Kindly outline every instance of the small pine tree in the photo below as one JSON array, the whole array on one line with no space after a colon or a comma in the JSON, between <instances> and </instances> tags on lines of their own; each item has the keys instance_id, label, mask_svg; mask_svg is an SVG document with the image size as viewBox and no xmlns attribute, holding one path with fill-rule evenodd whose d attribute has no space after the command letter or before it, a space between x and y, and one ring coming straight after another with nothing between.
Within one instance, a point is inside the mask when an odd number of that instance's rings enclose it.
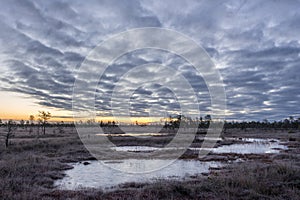
<instances>
[{"instance_id":1,"label":"small pine tree","mask_svg":"<svg viewBox=\"0 0 300 200\"><path fill-rule=\"evenodd\" d=\"M43 134L45 135L45 133L46 125L48 121L51 117L51 113L50 112L40 111L39 110L39 115L38 115L39 117L42 121Z\"/></svg>"}]
</instances>

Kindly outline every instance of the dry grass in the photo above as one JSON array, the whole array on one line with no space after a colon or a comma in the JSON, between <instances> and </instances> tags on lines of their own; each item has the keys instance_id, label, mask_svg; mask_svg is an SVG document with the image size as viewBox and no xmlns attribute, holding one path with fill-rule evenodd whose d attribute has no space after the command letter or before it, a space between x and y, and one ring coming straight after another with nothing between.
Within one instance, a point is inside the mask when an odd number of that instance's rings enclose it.
<instances>
[{"instance_id":1,"label":"dry grass","mask_svg":"<svg viewBox=\"0 0 300 200\"><path fill-rule=\"evenodd\" d=\"M5 155L0 163L0 189L1 187L0 199L35 199L40 192L44 191L53 187L53 181L56 179L62 178L63 174L61 170L68 169L69 166L61 163L53 159L26 152L13 156L10 154Z\"/></svg>"},{"instance_id":2,"label":"dry grass","mask_svg":"<svg viewBox=\"0 0 300 200\"><path fill-rule=\"evenodd\" d=\"M45 137L38 140L33 139L19 139L13 140L8 150L4 146L0 146L0 199L300 199L300 173L299 140L289 142L290 150L272 157L272 163L264 163L262 159L254 160L250 162L233 165L225 170L214 172L207 177L197 177L193 180L184 182L176 181L166 181L160 180L152 184L144 184L130 183L122 185L120 190L106 192L90 189L75 191L65 191L53 188L53 184L56 179L63 177L63 170L68 168L67 162L91 159L90 155L85 149L78 137L68 133L60 138L49 138Z\"/></svg>"},{"instance_id":3,"label":"dry grass","mask_svg":"<svg viewBox=\"0 0 300 200\"><path fill-rule=\"evenodd\" d=\"M294 167L291 163L285 164L274 164L268 165L264 163L259 163L244 163L239 166L232 166L227 173L215 178L216 181L219 185L218 189L220 194L227 194L227 198L238 199L300 199L300 171L299 167Z\"/></svg>"},{"instance_id":4,"label":"dry grass","mask_svg":"<svg viewBox=\"0 0 300 200\"><path fill-rule=\"evenodd\" d=\"M225 199L276 199L280 200L291 199L300 199L300 169L290 164L278 164L266 165L262 163L244 163L213 175L208 178L199 177L192 181L181 182L179 181L170 181L160 180L151 184L142 184L130 183L123 185L123 188L116 191L108 192L105 193L100 190L63 191L56 190L43 194L43 197L59 199L64 199L68 198L75 199L134 199L138 200L143 199L214 199L218 200Z\"/></svg>"}]
</instances>

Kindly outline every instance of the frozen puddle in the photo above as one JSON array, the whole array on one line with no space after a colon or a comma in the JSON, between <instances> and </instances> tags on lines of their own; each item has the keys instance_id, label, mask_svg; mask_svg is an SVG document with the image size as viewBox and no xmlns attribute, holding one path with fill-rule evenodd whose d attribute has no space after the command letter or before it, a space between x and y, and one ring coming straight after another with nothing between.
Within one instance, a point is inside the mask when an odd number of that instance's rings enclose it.
<instances>
[{"instance_id":1,"label":"frozen puddle","mask_svg":"<svg viewBox=\"0 0 300 200\"><path fill-rule=\"evenodd\" d=\"M167 166L155 171L146 173L126 173L128 168L136 168L136 172L148 171L149 167L157 165L160 166L169 164L172 160L149 160L143 159L139 160L135 159L125 159L127 160L110 161L106 161L103 163L96 161L90 161L91 164L87 165L80 163L73 164L74 168L66 171L66 177L60 180L56 181L55 185L62 189L74 190L82 188L101 188L105 189L129 182L147 182L159 179L182 179L190 176L209 172L209 167L219 167L222 165L218 162L204 162L193 160L177 160ZM122 169L120 170L115 170L114 168Z\"/></svg>"},{"instance_id":2,"label":"frozen puddle","mask_svg":"<svg viewBox=\"0 0 300 200\"><path fill-rule=\"evenodd\" d=\"M142 136L162 136L170 134L168 133L118 133L120 134L112 133L111 134L109 133L110 134L104 133L98 133L100 134L96 134L96 136L106 136L104 137L111 136L111 137L118 136L133 136L137 137Z\"/></svg>"},{"instance_id":3,"label":"frozen puddle","mask_svg":"<svg viewBox=\"0 0 300 200\"><path fill-rule=\"evenodd\" d=\"M147 182L159 179L183 179L193 175L209 172L209 167L219 167L223 165L219 162L206 162L194 160L177 160L173 162L171 160L149 159L126 159L115 161L115 160L99 162L97 161L90 161L90 165L85 165L81 163L75 163L73 169L65 171L66 175L63 179L56 181L55 185L62 189L74 190L82 188L103 188L103 189L117 186L117 185L129 182ZM229 138L231 139L244 141L245 143L219 146L218 148L206 149L218 154L223 153L252 154L260 154L277 153L282 149L287 149L287 147L281 144L279 140L271 139L243 139ZM126 151L139 153L140 152L149 152L161 150L163 148L144 146L122 146L112 148L117 151ZM200 150L200 148L188 148L195 151ZM150 172L153 169L160 169L155 171Z\"/></svg>"},{"instance_id":4,"label":"frozen puddle","mask_svg":"<svg viewBox=\"0 0 300 200\"><path fill-rule=\"evenodd\" d=\"M270 139L258 139L249 138L245 139L240 140L248 142L250 143L238 144L226 145L216 148L212 149L213 154L214 153L228 153L247 154L262 154L275 153L279 153L280 150L286 149L288 148L284 145L280 144L280 140Z\"/></svg>"},{"instance_id":5,"label":"frozen puddle","mask_svg":"<svg viewBox=\"0 0 300 200\"><path fill-rule=\"evenodd\" d=\"M214 153L227 153L248 154L257 154L274 153L278 153L282 149L286 149L288 148L284 145L280 144L280 140L270 139L260 139L248 138L240 139L240 140L241 141L247 142L247 143L224 145L217 148L208 149L204 149L204 147L202 150L208 150ZM169 148L164 148L145 146L119 146L117 147L113 147L112 149L116 151L139 152L149 152L163 150L169 150L184 149L182 148L175 148L167 147ZM191 150L198 151L202 149L200 148L189 148ZM238 140L238 139L231 138L231 139Z\"/></svg>"}]
</instances>

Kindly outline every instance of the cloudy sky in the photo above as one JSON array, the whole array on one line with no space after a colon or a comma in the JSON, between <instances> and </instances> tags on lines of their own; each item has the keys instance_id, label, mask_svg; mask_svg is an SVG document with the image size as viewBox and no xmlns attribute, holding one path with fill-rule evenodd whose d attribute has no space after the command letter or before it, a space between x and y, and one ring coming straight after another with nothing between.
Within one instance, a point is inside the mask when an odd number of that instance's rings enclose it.
<instances>
[{"instance_id":1,"label":"cloudy sky","mask_svg":"<svg viewBox=\"0 0 300 200\"><path fill-rule=\"evenodd\" d=\"M186 35L205 49L221 74L226 94L227 119L256 120L270 119L280 120L289 116L300 117L300 89L300 1L245 1L216 1L171 0L167 1L129 1L75 0L71 1L55 0L48 1L32 0L1 0L0 13L0 94L0 118L23 118L40 110L49 110L57 117L71 117L73 87L81 65L92 50L103 41L118 33L135 28L151 27L168 28ZM193 88L202 115L209 114L211 105L208 89L200 74L181 57L161 50L143 49L128 53L116 59L105 71L96 89L96 101L97 115L108 115L112 107L117 108L125 101L122 95L117 96L115 103L111 103L113 92L121 80L123 93L129 88L134 91L130 97L130 116L147 116L159 109L162 113L181 112L176 89L166 87L158 81L140 84L136 79L151 80L155 77L170 83L176 81L177 75L185 78ZM189 94L184 93L183 102L194 102ZM167 66L176 71L172 75L161 66ZM154 63L154 65L138 68L134 67Z\"/></svg>"}]
</instances>

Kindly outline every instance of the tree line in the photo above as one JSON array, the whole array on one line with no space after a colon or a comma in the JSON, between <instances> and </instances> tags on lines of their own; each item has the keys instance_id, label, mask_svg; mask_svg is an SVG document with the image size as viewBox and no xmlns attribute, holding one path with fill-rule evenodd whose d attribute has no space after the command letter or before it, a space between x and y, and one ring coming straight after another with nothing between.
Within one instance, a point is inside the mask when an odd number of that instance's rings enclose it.
<instances>
[{"instance_id":1,"label":"tree line","mask_svg":"<svg viewBox=\"0 0 300 200\"><path fill-rule=\"evenodd\" d=\"M263 129L286 130L291 130L300 129L300 118L295 118L291 116L283 120L270 122L266 119L259 121L227 121L221 122L217 120L212 119L211 115L206 115L206 116L193 119L191 117L187 117L183 115L177 115L173 116L169 116L169 118L165 120L163 128L169 129L173 129L181 127L187 128L190 127L201 129L201 130L206 129L210 126L210 123L224 123L224 133L226 129L238 129L245 130L250 128L255 129ZM33 128L36 128L36 135L38 139L40 134L41 133L46 134L46 127L56 127L60 133L64 133L64 127L75 127L75 123L54 122L50 123L49 121L52 116L50 112L43 111L39 111L36 119L34 115L30 115L27 121L21 120L17 123L16 121L10 120L3 122L0 118L0 127L2 128L0 136L4 139L6 148L9 146L9 139L13 137L17 128L27 129L29 133L33 133ZM118 123L114 121L103 122L103 121L96 122L93 118L85 122L81 121L77 122L76 125L85 126L97 125L100 127L117 127ZM140 126L137 122L133 125Z\"/></svg>"},{"instance_id":2,"label":"tree line","mask_svg":"<svg viewBox=\"0 0 300 200\"><path fill-rule=\"evenodd\" d=\"M5 141L5 147L8 148L9 144L9 139L13 137L17 128L22 128L26 129L29 128L29 133L32 133L33 131L33 126L35 126L34 121L35 118L34 115L30 115L28 120L25 122L24 120L20 120L19 124L12 120L11 119L4 123L3 123L1 119L0 120L0 127L5 127L6 131L5 129L4 135L2 132L1 136L4 137ZM39 136L40 131L39 131L41 127L44 136L46 132L46 126L48 125L48 121L51 117L51 112L39 111L38 115L38 123L36 126L38 127L37 136Z\"/></svg>"},{"instance_id":3,"label":"tree line","mask_svg":"<svg viewBox=\"0 0 300 200\"><path fill-rule=\"evenodd\" d=\"M300 129L300 118L295 119L295 118L291 116L283 120L277 121L272 121L272 122L266 119L265 119L261 121L224 121L224 129L230 129L237 128L243 130L248 128L267 129L276 129L280 130L291 129ZM173 116L170 116L165 122L164 127L167 128L173 128L171 129L182 127L197 127L198 125L198 128L204 129L209 127L210 123L219 123L220 121L212 119L211 115L207 115L199 118L193 119L189 117L185 117L184 115L177 115Z\"/></svg>"}]
</instances>

